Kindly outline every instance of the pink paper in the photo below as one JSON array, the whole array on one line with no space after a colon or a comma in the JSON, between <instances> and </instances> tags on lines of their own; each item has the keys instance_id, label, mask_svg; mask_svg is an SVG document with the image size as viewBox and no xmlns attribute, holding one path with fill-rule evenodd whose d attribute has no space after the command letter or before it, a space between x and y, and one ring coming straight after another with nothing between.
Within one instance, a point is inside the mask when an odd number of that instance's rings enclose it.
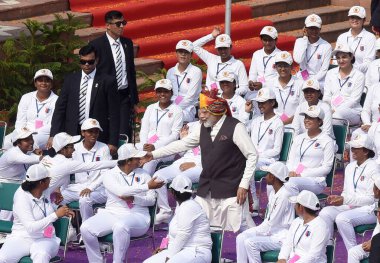
<instances>
[{"instance_id":1,"label":"pink paper","mask_svg":"<svg viewBox=\"0 0 380 263\"><path fill-rule=\"evenodd\" d=\"M130 209L134 207L134 204L132 202L128 201L126 202L127 204Z\"/></svg>"},{"instance_id":2,"label":"pink paper","mask_svg":"<svg viewBox=\"0 0 380 263\"><path fill-rule=\"evenodd\" d=\"M218 87L216 83L212 83L210 87L211 90L216 89L218 89Z\"/></svg>"},{"instance_id":3,"label":"pink paper","mask_svg":"<svg viewBox=\"0 0 380 263\"><path fill-rule=\"evenodd\" d=\"M261 77L258 77L257 81L263 83L265 83L265 77L263 76L259 76Z\"/></svg>"},{"instance_id":4,"label":"pink paper","mask_svg":"<svg viewBox=\"0 0 380 263\"><path fill-rule=\"evenodd\" d=\"M335 98L332 102L333 105L335 106L339 106L344 100L345 99L341 96L339 96Z\"/></svg>"},{"instance_id":5,"label":"pink paper","mask_svg":"<svg viewBox=\"0 0 380 263\"><path fill-rule=\"evenodd\" d=\"M283 122L288 120L289 118L284 112L280 117L280 118Z\"/></svg>"},{"instance_id":6,"label":"pink paper","mask_svg":"<svg viewBox=\"0 0 380 263\"><path fill-rule=\"evenodd\" d=\"M155 133L153 136L148 139L148 144L152 144L156 142L159 138Z\"/></svg>"},{"instance_id":7,"label":"pink paper","mask_svg":"<svg viewBox=\"0 0 380 263\"><path fill-rule=\"evenodd\" d=\"M174 102L175 102L176 105L179 105L183 99L183 97L181 96L177 96Z\"/></svg>"},{"instance_id":8,"label":"pink paper","mask_svg":"<svg viewBox=\"0 0 380 263\"><path fill-rule=\"evenodd\" d=\"M292 263L297 262L300 258L300 256L296 254L288 261L288 263Z\"/></svg>"},{"instance_id":9,"label":"pink paper","mask_svg":"<svg viewBox=\"0 0 380 263\"><path fill-rule=\"evenodd\" d=\"M161 244L160 245L160 249L166 249L168 247L169 239L170 238L164 237L162 240Z\"/></svg>"},{"instance_id":10,"label":"pink paper","mask_svg":"<svg viewBox=\"0 0 380 263\"><path fill-rule=\"evenodd\" d=\"M380 118L379 116L378 122L380 122Z\"/></svg>"},{"instance_id":11,"label":"pink paper","mask_svg":"<svg viewBox=\"0 0 380 263\"><path fill-rule=\"evenodd\" d=\"M195 156L199 155L200 151L200 148L198 147L196 147L192 149L193 153Z\"/></svg>"},{"instance_id":12,"label":"pink paper","mask_svg":"<svg viewBox=\"0 0 380 263\"><path fill-rule=\"evenodd\" d=\"M38 119L36 119L35 122L35 129L39 129L39 128L43 127L43 121Z\"/></svg>"},{"instance_id":13,"label":"pink paper","mask_svg":"<svg viewBox=\"0 0 380 263\"><path fill-rule=\"evenodd\" d=\"M296 174L300 174L304 171L305 167L302 163L299 163L295 171Z\"/></svg>"},{"instance_id":14,"label":"pink paper","mask_svg":"<svg viewBox=\"0 0 380 263\"><path fill-rule=\"evenodd\" d=\"M53 235L53 231L54 229L52 225L48 225L50 226L47 226L44 230L43 236L47 238L51 238Z\"/></svg>"},{"instance_id":15,"label":"pink paper","mask_svg":"<svg viewBox=\"0 0 380 263\"><path fill-rule=\"evenodd\" d=\"M310 76L307 70L306 69L302 71L301 70L301 75L303 79L304 80L308 80Z\"/></svg>"}]
</instances>

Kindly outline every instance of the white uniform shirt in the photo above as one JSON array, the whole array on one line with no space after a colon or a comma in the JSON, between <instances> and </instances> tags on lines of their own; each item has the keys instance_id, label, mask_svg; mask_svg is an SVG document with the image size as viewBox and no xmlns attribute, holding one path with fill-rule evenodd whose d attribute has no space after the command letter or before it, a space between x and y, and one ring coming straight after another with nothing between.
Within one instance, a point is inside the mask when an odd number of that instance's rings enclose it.
<instances>
[{"instance_id":1,"label":"white uniform shirt","mask_svg":"<svg viewBox=\"0 0 380 263\"><path fill-rule=\"evenodd\" d=\"M88 77L87 90L86 94L85 107L85 119L87 119L89 118L90 110L91 96L93 84L94 79L96 71L96 67L91 73L87 75L83 70L82 73L80 86L81 87L84 81L84 78L86 74Z\"/></svg>"},{"instance_id":2,"label":"white uniform shirt","mask_svg":"<svg viewBox=\"0 0 380 263\"><path fill-rule=\"evenodd\" d=\"M283 240L287 237L288 230L294 219L295 215L294 204L290 203L289 198L292 195L286 189L283 185L275 194L275 191L271 191L268 201L265 217L263 222L255 228L260 235L276 237L277 240Z\"/></svg>"},{"instance_id":3,"label":"white uniform shirt","mask_svg":"<svg viewBox=\"0 0 380 263\"><path fill-rule=\"evenodd\" d=\"M333 132L332 123L332 113L331 108L329 104L323 101L319 100L317 106L318 106L323 110L324 114L323 124L321 128L321 130L332 138L334 139L335 137ZM309 107L308 101L304 101L297 107L292 124L292 129L293 127L295 131L295 135L297 135L306 132L305 126L304 123L304 116L300 115L300 113L306 111Z\"/></svg>"},{"instance_id":4,"label":"white uniform shirt","mask_svg":"<svg viewBox=\"0 0 380 263\"><path fill-rule=\"evenodd\" d=\"M250 138L246 130L246 128L243 123L238 123L235 127L233 135L233 141L245 157L247 159L242 179L238 187L249 188L251 178L254 173L256 167L257 157L257 151ZM199 129L197 129L192 133L180 140L173 142L166 147L153 151L152 154L155 159L171 155L175 153L182 152L193 148L199 146L200 136L200 130L201 126L199 126ZM212 128L210 135L213 142L221 127L226 117L225 114Z\"/></svg>"},{"instance_id":5,"label":"white uniform shirt","mask_svg":"<svg viewBox=\"0 0 380 263\"><path fill-rule=\"evenodd\" d=\"M142 119L140 134L140 142L141 146L146 143L150 143L150 138L156 135L159 139L157 141L152 143L156 149L166 145L169 143L178 139L180 130L181 130L183 123L183 116L182 109L177 105L173 103L165 109L161 109L159 106L159 102L157 102L148 106L146 110Z\"/></svg>"},{"instance_id":6,"label":"white uniform shirt","mask_svg":"<svg viewBox=\"0 0 380 263\"><path fill-rule=\"evenodd\" d=\"M370 63L367 71L365 77L365 86L368 88L375 84L379 83L380 81L380 59L376 59Z\"/></svg>"},{"instance_id":7,"label":"white uniform shirt","mask_svg":"<svg viewBox=\"0 0 380 263\"><path fill-rule=\"evenodd\" d=\"M170 223L169 228L169 233L168 256L169 258L173 256L185 248L202 248L211 250L212 244L209 221L205 213L200 205L194 200L190 199L180 204L176 209L175 214Z\"/></svg>"},{"instance_id":8,"label":"white uniform shirt","mask_svg":"<svg viewBox=\"0 0 380 263\"><path fill-rule=\"evenodd\" d=\"M213 54L202 48L203 45L215 38L210 34L193 42L194 47L193 51L204 61L207 66L207 70L206 85L209 89L214 82L220 91L221 91L217 78L218 74L224 70L232 72L236 75L238 79L236 80L238 89L236 90L236 94L243 95L248 92L248 79L245 67L242 61L238 60L233 57L227 62L222 62L220 56Z\"/></svg>"},{"instance_id":9,"label":"white uniform shirt","mask_svg":"<svg viewBox=\"0 0 380 263\"><path fill-rule=\"evenodd\" d=\"M373 122L368 132L368 136L373 140L374 144L375 158L372 158L378 162L376 163L380 165L380 123L378 122Z\"/></svg>"},{"instance_id":10,"label":"white uniform shirt","mask_svg":"<svg viewBox=\"0 0 380 263\"><path fill-rule=\"evenodd\" d=\"M240 96L236 94L230 99L225 99L227 102L230 108L232 116L233 117L237 119L245 125L247 125L249 120L249 117L250 113L247 113L245 110L245 105L246 101Z\"/></svg>"},{"instance_id":11,"label":"white uniform shirt","mask_svg":"<svg viewBox=\"0 0 380 263\"><path fill-rule=\"evenodd\" d=\"M110 44L111 49L113 58L113 60L116 70L117 60L116 45L119 44L120 46L120 50L122 62L122 86L117 88L119 88L119 90L124 89L128 87L127 73L126 66L126 60L124 50L124 48L123 48L119 38L116 40L109 36L107 32L106 34L107 38Z\"/></svg>"},{"instance_id":12,"label":"white uniform shirt","mask_svg":"<svg viewBox=\"0 0 380 263\"><path fill-rule=\"evenodd\" d=\"M21 181L25 179L25 175L26 171L30 165L39 163L40 159L40 156L33 154L28 155L23 153L18 146L15 146L10 149L4 152L4 153L0 158L0 182L6 182L17 183L17 182L21 183Z\"/></svg>"},{"instance_id":13,"label":"white uniform shirt","mask_svg":"<svg viewBox=\"0 0 380 263\"><path fill-rule=\"evenodd\" d=\"M42 102L39 101L36 95L38 91L34 91L23 95L19 103L17 112L17 116L15 126L16 129L20 129L26 127L30 130L38 131L38 133L49 134L51 126L51 121L55 107L56 100L58 99L58 96L52 92L48 98Z\"/></svg>"},{"instance_id":14,"label":"white uniform shirt","mask_svg":"<svg viewBox=\"0 0 380 263\"><path fill-rule=\"evenodd\" d=\"M380 105L380 82L369 87L368 90L361 114L361 117L363 124L369 125L373 122L379 122L380 120L380 109L379 111Z\"/></svg>"},{"instance_id":15,"label":"white uniform shirt","mask_svg":"<svg viewBox=\"0 0 380 263\"><path fill-rule=\"evenodd\" d=\"M347 32L341 34L338 38L336 44L342 43L348 45L354 53L355 59L354 67L363 73L366 73L369 65L375 58L375 43L376 39L375 35L369 32L365 28L354 38L351 33L351 29Z\"/></svg>"},{"instance_id":16,"label":"white uniform shirt","mask_svg":"<svg viewBox=\"0 0 380 263\"><path fill-rule=\"evenodd\" d=\"M318 216L305 225L303 219L299 217L295 219L291 225L286 239L281 249L278 259L291 259L294 255L298 255L300 258L297 263L327 263L326 252L326 248L329 236L326 223L324 221L321 217Z\"/></svg>"},{"instance_id":17,"label":"white uniform shirt","mask_svg":"<svg viewBox=\"0 0 380 263\"><path fill-rule=\"evenodd\" d=\"M276 115L271 118L267 120L264 120L264 116L259 116L252 120L250 127L251 135L251 139L257 150L259 154L259 159L268 159L271 161L275 161L279 159L282 146L284 131L284 127L283 123L279 117Z\"/></svg>"},{"instance_id":18,"label":"white uniform shirt","mask_svg":"<svg viewBox=\"0 0 380 263\"><path fill-rule=\"evenodd\" d=\"M101 142L96 142L92 149L88 150L85 148L82 141L74 145L75 150L72 157L74 159L72 160L81 161L85 163L107 160L113 160L110 154L109 149L107 145ZM88 171L77 173L75 175L75 185L79 185L78 191L83 189L88 188L93 191L102 185L102 176L106 170L96 170L94 171Z\"/></svg>"},{"instance_id":19,"label":"white uniform shirt","mask_svg":"<svg viewBox=\"0 0 380 263\"><path fill-rule=\"evenodd\" d=\"M144 170L139 168L128 174L126 174L120 170L117 166L106 172L103 178L103 184L106 189L107 199L105 210L118 214L139 213L146 216L148 225L150 221L148 206L154 205L156 198L155 190L149 190L147 183L151 178ZM131 209L128 205L127 202L121 199L122 196L134 196L133 206Z\"/></svg>"},{"instance_id":20,"label":"white uniform shirt","mask_svg":"<svg viewBox=\"0 0 380 263\"><path fill-rule=\"evenodd\" d=\"M307 134L307 132L296 136L294 139L289 155L289 159L287 162L287 166L290 171L295 171L301 162L304 167L304 169L301 175L303 177L309 177L313 178L318 182L325 182L325 178L332 168L334 159L335 151L335 142L327 134L321 133L317 136L311 139Z\"/></svg>"},{"instance_id":21,"label":"white uniform shirt","mask_svg":"<svg viewBox=\"0 0 380 263\"><path fill-rule=\"evenodd\" d=\"M21 185L16 192L14 197L13 212L13 217L14 217L11 236L15 236L19 237L37 239L44 237L44 231L48 226L53 227L52 223L56 221L58 218L48 198L43 195L38 199L34 197L30 192L22 190ZM59 243L59 240L56 241Z\"/></svg>"},{"instance_id":22,"label":"white uniform shirt","mask_svg":"<svg viewBox=\"0 0 380 263\"><path fill-rule=\"evenodd\" d=\"M344 197L343 205L349 205L353 207L360 207L370 205L375 202L373 190L374 180L373 180L376 176L380 176L377 163L373 159L368 159L358 167L356 160L348 164L345 170L344 177L344 185L342 194L340 195Z\"/></svg>"},{"instance_id":23,"label":"white uniform shirt","mask_svg":"<svg viewBox=\"0 0 380 263\"><path fill-rule=\"evenodd\" d=\"M278 73L275 67L275 57L278 52L282 51L276 47L272 53L271 54L267 54L264 50L264 48L258 50L253 53L249 72L249 79L250 81L259 82L263 81L265 82L269 80L274 78L278 78Z\"/></svg>"},{"instance_id":24,"label":"white uniform shirt","mask_svg":"<svg viewBox=\"0 0 380 263\"><path fill-rule=\"evenodd\" d=\"M349 108L354 109L360 112L362 108L360 104L360 101L364 86L364 74L357 69L353 68L350 74L346 78L342 79L339 73L339 66L328 71L325 81L326 85L324 91L323 101L324 101L331 105L332 109L335 110L339 109L340 107L345 108Z\"/></svg>"}]
</instances>

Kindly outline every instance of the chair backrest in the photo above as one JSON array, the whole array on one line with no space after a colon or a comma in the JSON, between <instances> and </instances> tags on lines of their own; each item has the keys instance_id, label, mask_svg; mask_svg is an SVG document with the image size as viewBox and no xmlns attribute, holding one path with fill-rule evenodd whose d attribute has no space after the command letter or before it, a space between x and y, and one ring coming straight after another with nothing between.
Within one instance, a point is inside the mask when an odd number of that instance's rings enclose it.
<instances>
[{"instance_id":1,"label":"chair backrest","mask_svg":"<svg viewBox=\"0 0 380 263\"><path fill-rule=\"evenodd\" d=\"M70 219L65 217L61 217L63 218L60 218L53 223L55 230L56 236L60 238L61 240L60 246L65 246L67 242L68 232L70 221Z\"/></svg>"},{"instance_id":2,"label":"chair backrest","mask_svg":"<svg viewBox=\"0 0 380 263\"><path fill-rule=\"evenodd\" d=\"M279 161L286 162L288 158L289 153L291 144L292 144L293 134L293 132L285 131L284 133L282 147L280 154L280 156Z\"/></svg>"},{"instance_id":3,"label":"chair backrest","mask_svg":"<svg viewBox=\"0 0 380 263\"><path fill-rule=\"evenodd\" d=\"M20 186L20 184L8 183L0 183L0 210L4 210L11 211L13 210L13 201L14 195L16 191Z\"/></svg>"},{"instance_id":4,"label":"chair backrest","mask_svg":"<svg viewBox=\"0 0 380 263\"><path fill-rule=\"evenodd\" d=\"M333 165L330 172L329 173L326 177L326 181L327 187L332 187L333 185L333 181L335 172L336 162L336 157L334 157L333 164Z\"/></svg>"},{"instance_id":5,"label":"chair backrest","mask_svg":"<svg viewBox=\"0 0 380 263\"><path fill-rule=\"evenodd\" d=\"M123 145L128 142L128 136L125 134L121 134L119 135L118 148L122 146Z\"/></svg>"},{"instance_id":6,"label":"chair backrest","mask_svg":"<svg viewBox=\"0 0 380 263\"><path fill-rule=\"evenodd\" d=\"M6 133L7 123L3 121L0 121L0 149L3 148L3 144L5 135Z\"/></svg>"},{"instance_id":7,"label":"chair backrest","mask_svg":"<svg viewBox=\"0 0 380 263\"><path fill-rule=\"evenodd\" d=\"M219 263L221 258L222 249L223 243L224 231L216 231L211 233L211 238L213 243L212 246L212 263Z\"/></svg>"},{"instance_id":8,"label":"chair backrest","mask_svg":"<svg viewBox=\"0 0 380 263\"><path fill-rule=\"evenodd\" d=\"M154 228L156 216L157 208L157 198L156 201L154 205L152 206L147 207L149 208L150 220L151 218L150 223L150 227L153 227Z\"/></svg>"},{"instance_id":9,"label":"chair backrest","mask_svg":"<svg viewBox=\"0 0 380 263\"><path fill-rule=\"evenodd\" d=\"M327 263L332 263L334 262L334 258L335 246L333 245L327 245L326 249Z\"/></svg>"},{"instance_id":10,"label":"chair backrest","mask_svg":"<svg viewBox=\"0 0 380 263\"><path fill-rule=\"evenodd\" d=\"M333 130L337 145L338 145L338 149L337 153L342 155L344 152L346 140L348 132L348 122L347 125L333 125Z\"/></svg>"}]
</instances>

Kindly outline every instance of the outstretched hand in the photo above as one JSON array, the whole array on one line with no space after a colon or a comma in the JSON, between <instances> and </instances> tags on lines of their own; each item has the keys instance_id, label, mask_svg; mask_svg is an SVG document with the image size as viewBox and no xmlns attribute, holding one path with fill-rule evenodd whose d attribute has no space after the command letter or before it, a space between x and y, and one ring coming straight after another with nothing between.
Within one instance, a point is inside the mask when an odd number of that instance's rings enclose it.
<instances>
[{"instance_id":1,"label":"outstretched hand","mask_svg":"<svg viewBox=\"0 0 380 263\"><path fill-rule=\"evenodd\" d=\"M216 38L221 32L221 31L220 27L214 27L214 28L211 34L212 34L213 38Z\"/></svg>"},{"instance_id":2,"label":"outstretched hand","mask_svg":"<svg viewBox=\"0 0 380 263\"><path fill-rule=\"evenodd\" d=\"M140 158L140 166L142 166L146 163L152 160L153 160L153 156L151 152L147 152L147 154L143 157Z\"/></svg>"}]
</instances>

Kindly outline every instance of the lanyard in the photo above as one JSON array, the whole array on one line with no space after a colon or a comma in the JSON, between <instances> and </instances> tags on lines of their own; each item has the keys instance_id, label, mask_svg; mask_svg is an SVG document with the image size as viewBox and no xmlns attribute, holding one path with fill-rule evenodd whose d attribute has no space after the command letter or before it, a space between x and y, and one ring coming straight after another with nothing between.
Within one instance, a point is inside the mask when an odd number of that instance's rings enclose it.
<instances>
[{"instance_id":1,"label":"lanyard","mask_svg":"<svg viewBox=\"0 0 380 263\"><path fill-rule=\"evenodd\" d=\"M360 43L361 43L362 37L358 37L360 38L358 43L353 53L354 56L356 52L358 47L359 47ZM347 45L348 43L348 38L349 38L347 35Z\"/></svg>"},{"instance_id":2,"label":"lanyard","mask_svg":"<svg viewBox=\"0 0 380 263\"><path fill-rule=\"evenodd\" d=\"M340 87L340 91L346 83L347 83L350 78L349 76L342 84L341 81L338 77Z\"/></svg>"},{"instance_id":3,"label":"lanyard","mask_svg":"<svg viewBox=\"0 0 380 263\"><path fill-rule=\"evenodd\" d=\"M275 201L270 212L269 214L268 212L268 221L269 221L274 209L276 208L278 197L275 199Z\"/></svg>"},{"instance_id":4,"label":"lanyard","mask_svg":"<svg viewBox=\"0 0 380 263\"><path fill-rule=\"evenodd\" d=\"M33 200L34 202L42 212L45 218L47 216L45 202L44 197L43 199L43 210L42 208L37 202L34 198Z\"/></svg>"},{"instance_id":5,"label":"lanyard","mask_svg":"<svg viewBox=\"0 0 380 263\"><path fill-rule=\"evenodd\" d=\"M286 105L290 95L292 91L293 86L294 84L289 88L289 90L288 94L285 101L285 103L282 96L281 89L279 92L280 97L283 104L283 110L285 110Z\"/></svg>"},{"instance_id":6,"label":"lanyard","mask_svg":"<svg viewBox=\"0 0 380 263\"><path fill-rule=\"evenodd\" d=\"M37 99L35 100L37 115L37 119L39 117L39 113L45 105L47 103L43 103L39 108L38 104Z\"/></svg>"},{"instance_id":7,"label":"lanyard","mask_svg":"<svg viewBox=\"0 0 380 263\"><path fill-rule=\"evenodd\" d=\"M309 63L309 62L316 52L318 50L319 46L320 45L317 45L314 51L309 58L307 58L307 63ZM305 55L307 56L307 54Z\"/></svg>"},{"instance_id":8,"label":"lanyard","mask_svg":"<svg viewBox=\"0 0 380 263\"><path fill-rule=\"evenodd\" d=\"M356 180L355 182L355 180L356 172L358 167L356 167L354 173L353 178L353 182L355 193L356 191L356 187L357 189L358 182L362 175L367 165L366 165L361 172L359 176Z\"/></svg>"},{"instance_id":9,"label":"lanyard","mask_svg":"<svg viewBox=\"0 0 380 263\"><path fill-rule=\"evenodd\" d=\"M311 142L302 153L302 150L303 144L305 140L305 137L302 141L300 148L300 161L301 163L302 159L304 156L306 152L317 140L312 140Z\"/></svg>"},{"instance_id":10,"label":"lanyard","mask_svg":"<svg viewBox=\"0 0 380 263\"><path fill-rule=\"evenodd\" d=\"M265 72L267 66L272 57L273 56L269 56L269 57L266 62L265 64L265 57L263 57L263 61L264 71Z\"/></svg>"},{"instance_id":11,"label":"lanyard","mask_svg":"<svg viewBox=\"0 0 380 263\"><path fill-rule=\"evenodd\" d=\"M217 66L216 79L218 75L218 74L225 68L229 65L227 64L226 63L219 71L219 66L220 64L224 64L225 63L218 63Z\"/></svg>"},{"instance_id":12,"label":"lanyard","mask_svg":"<svg viewBox=\"0 0 380 263\"><path fill-rule=\"evenodd\" d=\"M262 135L260 135L261 126L263 122L261 122L259 127L258 136L258 143L259 145L261 141L266 133L270 127L272 123L272 122L268 125L266 129Z\"/></svg>"},{"instance_id":13,"label":"lanyard","mask_svg":"<svg viewBox=\"0 0 380 263\"><path fill-rule=\"evenodd\" d=\"M180 83L179 80L178 75L176 75L176 77L178 88L178 94L179 96L181 86L187 75L187 72L186 72L182 80L181 81Z\"/></svg>"},{"instance_id":14,"label":"lanyard","mask_svg":"<svg viewBox=\"0 0 380 263\"><path fill-rule=\"evenodd\" d=\"M129 183L123 175L124 174L120 172L120 174L124 180L128 185L128 186L132 186L134 180L135 174L136 173L133 173L131 183Z\"/></svg>"},{"instance_id":15,"label":"lanyard","mask_svg":"<svg viewBox=\"0 0 380 263\"><path fill-rule=\"evenodd\" d=\"M306 227L300 236L297 242L295 244L294 240L295 242L295 237L297 233L299 228L302 225L298 225L298 226L293 237L293 252L294 252L296 247L299 243L307 229L309 225L306 225Z\"/></svg>"},{"instance_id":16,"label":"lanyard","mask_svg":"<svg viewBox=\"0 0 380 263\"><path fill-rule=\"evenodd\" d=\"M158 116L158 109L156 109L156 131L157 131L159 123L163 117L167 114L169 110L166 109L164 113L159 117Z\"/></svg>"},{"instance_id":17,"label":"lanyard","mask_svg":"<svg viewBox=\"0 0 380 263\"><path fill-rule=\"evenodd\" d=\"M96 150L93 154L91 162L93 162L97 151ZM83 152L82 154L82 158L84 163L86 162L84 156ZM88 171L86 171L86 172L88 176L90 172Z\"/></svg>"}]
</instances>

